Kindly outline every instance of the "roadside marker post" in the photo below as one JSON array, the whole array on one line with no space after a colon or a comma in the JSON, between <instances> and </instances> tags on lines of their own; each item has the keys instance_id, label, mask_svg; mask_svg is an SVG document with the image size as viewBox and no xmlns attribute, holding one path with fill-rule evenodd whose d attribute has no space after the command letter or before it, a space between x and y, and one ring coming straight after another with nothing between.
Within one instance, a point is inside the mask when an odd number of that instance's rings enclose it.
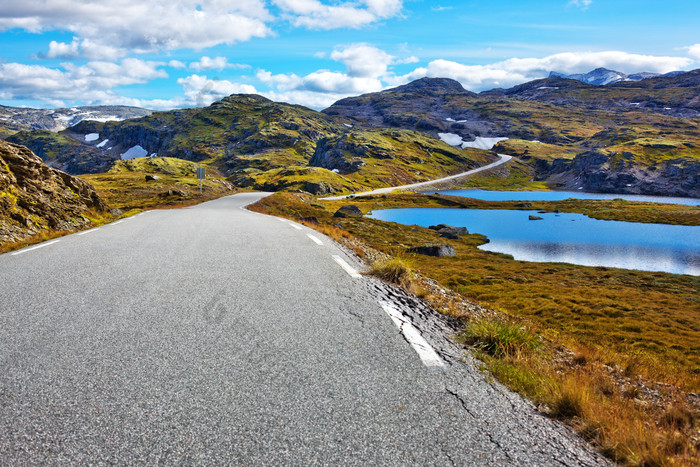
<instances>
[{"instance_id":1,"label":"roadside marker post","mask_svg":"<svg viewBox=\"0 0 700 467\"><path fill-rule=\"evenodd\" d=\"M205 172L205 168L201 167L198 167L196 170L198 180L199 178L200 186L200 196L202 193L202 186L203 180L206 176Z\"/></svg>"}]
</instances>

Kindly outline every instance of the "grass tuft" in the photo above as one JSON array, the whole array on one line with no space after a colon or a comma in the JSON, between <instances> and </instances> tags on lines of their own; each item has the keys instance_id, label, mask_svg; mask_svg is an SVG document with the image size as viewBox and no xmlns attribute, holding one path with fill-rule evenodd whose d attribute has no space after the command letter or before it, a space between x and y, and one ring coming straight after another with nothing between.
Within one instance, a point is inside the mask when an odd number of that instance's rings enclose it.
<instances>
[{"instance_id":1,"label":"grass tuft","mask_svg":"<svg viewBox=\"0 0 700 467\"><path fill-rule=\"evenodd\" d=\"M530 354L539 348L541 343L538 337L525 327L503 319L488 317L472 320L460 336L461 341L493 357L499 358L508 357L518 358Z\"/></svg>"},{"instance_id":2,"label":"grass tuft","mask_svg":"<svg viewBox=\"0 0 700 467\"><path fill-rule=\"evenodd\" d=\"M583 417L585 414L585 409L590 406L589 401L590 397L587 385L581 384L578 380L571 378L566 378L556 389L556 394L551 409L551 415L557 418L568 419L572 419L576 417Z\"/></svg>"},{"instance_id":3,"label":"grass tuft","mask_svg":"<svg viewBox=\"0 0 700 467\"><path fill-rule=\"evenodd\" d=\"M371 266L370 274L388 282L398 285L403 288L410 291L414 288L414 274L409 264L404 258L392 257L386 260L375 261Z\"/></svg>"}]
</instances>

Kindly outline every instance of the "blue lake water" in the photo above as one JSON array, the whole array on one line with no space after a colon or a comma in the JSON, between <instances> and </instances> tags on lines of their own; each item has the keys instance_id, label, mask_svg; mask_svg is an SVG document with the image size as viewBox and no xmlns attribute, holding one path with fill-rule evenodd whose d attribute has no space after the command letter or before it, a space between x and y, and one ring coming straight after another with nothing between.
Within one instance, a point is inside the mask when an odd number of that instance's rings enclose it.
<instances>
[{"instance_id":1,"label":"blue lake water","mask_svg":"<svg viewBox=\"0 0 700 467\"><path fill-rule=\"evenodd\" d=\"M580 214L564 213L541 213L542 220L530 221L529 216L535 211L489 210L434 208L376 210L369 217L409 225L429 226L442 223L467 228L470 233L479 233L489 237L490 243L478 247L484 250L510 254L517 260L540 262L564 262L589 266L602 266L696 275L700 275L700 227L596 220Z\"/></svg>"},{"instance_id":2,"label":"blue lake water","mask_svg":"<svg viewBox=\"0 0 700 467\"><path fill-rule=\"evenodd\" d=\"M631 201L638 201L677 204L684 204L694 206L700 206L700 198L669 197L625 194L614 194L594 193L563 191L496 191L473 189L466 190L447 190L434 192L447 195L466 197L490 201L557 201L570 198L583 199L612 199L619 198Z\"/></svg>"}]
</instances>

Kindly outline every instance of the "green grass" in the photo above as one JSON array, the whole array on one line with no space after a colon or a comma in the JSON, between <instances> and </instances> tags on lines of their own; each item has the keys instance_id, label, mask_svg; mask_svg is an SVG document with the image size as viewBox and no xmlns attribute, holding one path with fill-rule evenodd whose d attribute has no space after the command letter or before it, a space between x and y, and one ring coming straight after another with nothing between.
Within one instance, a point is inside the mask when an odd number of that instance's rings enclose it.
<instances>
[{"instance_id":1,"label":"green grass","mask_svg":"<svg viewBox=\"0 0 700 467\"><path fill-rule=\"evenodd\" d=\"M538 349L541 345L539 338L523 325L505 319L492 317L483 317L468 322L464 330L458 337L459 341L471 346L488 355L498 358L508 357L517 358L530 354Z\"/></svg>"}]
</instances>

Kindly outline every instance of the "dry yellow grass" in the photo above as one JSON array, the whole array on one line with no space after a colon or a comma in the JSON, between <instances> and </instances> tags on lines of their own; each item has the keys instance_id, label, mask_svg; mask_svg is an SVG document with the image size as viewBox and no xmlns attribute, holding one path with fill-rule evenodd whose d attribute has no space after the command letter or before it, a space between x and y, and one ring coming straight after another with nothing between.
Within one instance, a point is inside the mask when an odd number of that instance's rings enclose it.
<instances>
[{"instance_id":1,"label":"dry yellow grass","mask_svg":"<svg viewBox=\"0 0 700 467\"><path fill-rule=\"evenodd\" d=\"M691 393L700 390L700 296L700 279L695 277L607 268L592 268L563 264L518 262L507 256L477 250L484 238L475 235L448 242L457 250L457 258L408 257L417 273L431 278L473 300L514 318L516 325L541 338L542 346L535 352L507 352L494 356L475 346L475 350L493 375L510 387L532 399L543 410L571 425L610 458L624 465L700 465L698 418L699 398ZM409 247L426 242L444 241L431 230L366 219L339 219L331 217L338 203L328 210L309 198L286 194L278 194L264 200L254 209L291 218L315 216L322 230L332 225L338 238L350 236L385 254L405 253ZM356 199L352 201L366 211L376 201Z\"/></svg>"}]
</instances>

